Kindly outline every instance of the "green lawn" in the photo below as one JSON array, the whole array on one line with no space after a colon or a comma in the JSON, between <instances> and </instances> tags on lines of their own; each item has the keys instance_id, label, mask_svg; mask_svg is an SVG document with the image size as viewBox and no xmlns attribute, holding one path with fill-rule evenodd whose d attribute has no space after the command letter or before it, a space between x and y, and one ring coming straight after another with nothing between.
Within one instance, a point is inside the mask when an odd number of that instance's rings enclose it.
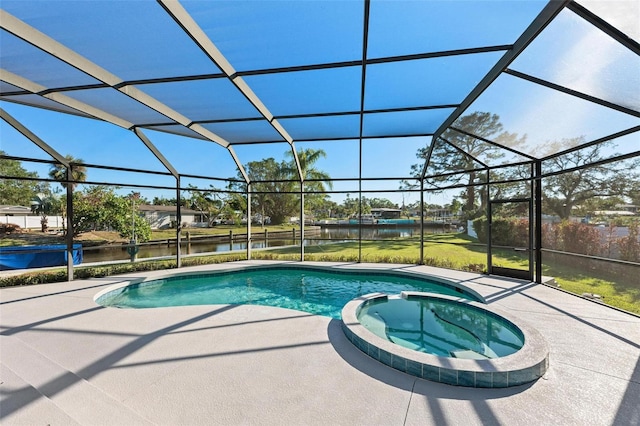
<instances>
[{"instance_id":1,"label":"green lawn","mask_svg":"<svg viewBox=\"0 0 640 426\"><path fill-rule=\"evenodd\" d=\"M563 290L569 291L580 295L584 293L595 293L601 295L607 304L632 312L640 314L640 285L636 279L606 273L596 270L588 270L578 267L573 267L562 262L546 260L543 265L543 274L554 278ZM486 270L487 257L485 246L473 245L471 240L459 234L436 234L425 239L424 264L454 269L481 272ZM419 263L419 239L406 239L367 241L362 241L362 261L376 263ZM305 259L312 261L357 261L359 250L358 241L305 247ZM289 247L253 253L253 258L276 259L299 259L299 247ZM507 252L500 255L494 255L493 262L496 266L522 269L527 265L515 252Z\"/></svg>"}]
</instances>

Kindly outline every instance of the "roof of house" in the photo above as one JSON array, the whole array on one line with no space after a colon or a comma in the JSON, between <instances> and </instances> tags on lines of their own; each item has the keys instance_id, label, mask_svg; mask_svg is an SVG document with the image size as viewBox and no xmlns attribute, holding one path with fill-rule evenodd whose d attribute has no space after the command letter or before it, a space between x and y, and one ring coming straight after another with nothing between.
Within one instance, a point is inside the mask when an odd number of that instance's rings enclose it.
<instances>
[{"instance_id":1,"label":"roof of house","mask_svg":"<svg viewBox=\"0 0 640 426\"><path fill-rule=\"evenodd\" d=\"M403 211L401 209L391 208L371 208L372 213L374 211L386 212L384 211L391 212L399 212Z\"/></svg>"},{"instance_id":2,"label":"roof of house","mask_svg":"<svg viewBox=\"0 0 640 426\"><path fill-rule=\"evenodd\" d=\"M176 214L176 206L156 205L138 205L138 210L142 212L154 212L171 213ZM181 209L181 214L203 214L203 212L183 207Z\"/></svg>"},{"instance_id":3,"label":"roof of house","mask_svg":"<svg viewBox=\"0 0 640 426\"><path fill-rule=\"evenodd\" d=\"M24 214L30 215L32 212L30 208L29 207L12 205L0 205L0 215Z\"/></svg>"}]
</instances>

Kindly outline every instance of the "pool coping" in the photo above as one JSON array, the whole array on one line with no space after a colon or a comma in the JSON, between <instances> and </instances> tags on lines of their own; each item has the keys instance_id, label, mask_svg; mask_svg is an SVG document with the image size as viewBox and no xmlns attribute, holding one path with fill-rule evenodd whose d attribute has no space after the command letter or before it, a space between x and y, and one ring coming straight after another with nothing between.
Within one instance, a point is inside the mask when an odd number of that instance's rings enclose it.
<instances>
[{"instance_id":1,"label":"pool coping","mask_svg":"<svg viewBox=\"0 0 640 426\"><path fill-rule=\"evenodd\" d=\"M524 345L520 350L508 356L483 360L473 360L443 357L415 351L395 344L374 334L363 326L357 319L358 309L365 303L372 300L389 297L384 293L373 293L356 298L347 303L342 311L342 329L349 340L361 351L380 362L399 371L428 380L452 385L488 388L502 388L520 385L534 381L543 376L549 367L549 351L547 343L540 332L525 322L506 312L484 304L465 299L432 293L409 291L403 293L405 297L424 296L468 304L503 318L517 326L524 335Z\"/></svg>"}]
</instances>

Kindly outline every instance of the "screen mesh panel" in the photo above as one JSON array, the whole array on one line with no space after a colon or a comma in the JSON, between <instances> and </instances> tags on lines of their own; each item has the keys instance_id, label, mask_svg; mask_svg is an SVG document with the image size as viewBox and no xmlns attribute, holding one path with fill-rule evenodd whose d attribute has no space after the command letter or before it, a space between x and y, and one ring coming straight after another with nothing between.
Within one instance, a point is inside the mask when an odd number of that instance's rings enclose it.
<instances>
[{"instance_id":1,"label":"screen mesh panel","mask_svg":"<svg viewBox=\"0 0 640 426\"><path fill-rule=\"evenodd\" d=\"M511 66L511 68L577 91L635 110L640 112L640 57L592 25L570 11L565 10L554 21Z\"/></svg>"}]
</instances>

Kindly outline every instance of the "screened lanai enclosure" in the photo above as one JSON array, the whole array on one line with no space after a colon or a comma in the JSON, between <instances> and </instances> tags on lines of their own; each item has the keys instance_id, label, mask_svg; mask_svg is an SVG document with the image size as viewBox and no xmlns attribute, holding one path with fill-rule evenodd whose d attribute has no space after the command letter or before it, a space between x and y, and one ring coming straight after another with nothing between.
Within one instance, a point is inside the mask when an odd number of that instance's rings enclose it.
<instances>
[{"instance_id":1,"label":"screened lanai enclosure","mask_svg":"<svg viewBox=\"0 0 640 426\"><path fill-rule=\"evenodd\" d=\"M226 250L248 257L421 263L542 282L543 276L587 275L627 288L638 271L640 248L638 237L640 186L640 4L636 1L178 1L2 1L0 21L1 179L0 196L5 254L27 245L45 252L65 252L68 277L72 280L74 244L83 243L84 263L91 263L92 250L103 252L100 262L137 256L144 247L168 246L177 266L194 253ZM92 247L81 240L82 235L116 230L125 241ZM196 251L196 235L204 229L217 229L220 242ZM58 238L63 247L51 245L44 236ZM164 252L150 252L146 257L162 257Z\"/></svg>"}]
</instances>

